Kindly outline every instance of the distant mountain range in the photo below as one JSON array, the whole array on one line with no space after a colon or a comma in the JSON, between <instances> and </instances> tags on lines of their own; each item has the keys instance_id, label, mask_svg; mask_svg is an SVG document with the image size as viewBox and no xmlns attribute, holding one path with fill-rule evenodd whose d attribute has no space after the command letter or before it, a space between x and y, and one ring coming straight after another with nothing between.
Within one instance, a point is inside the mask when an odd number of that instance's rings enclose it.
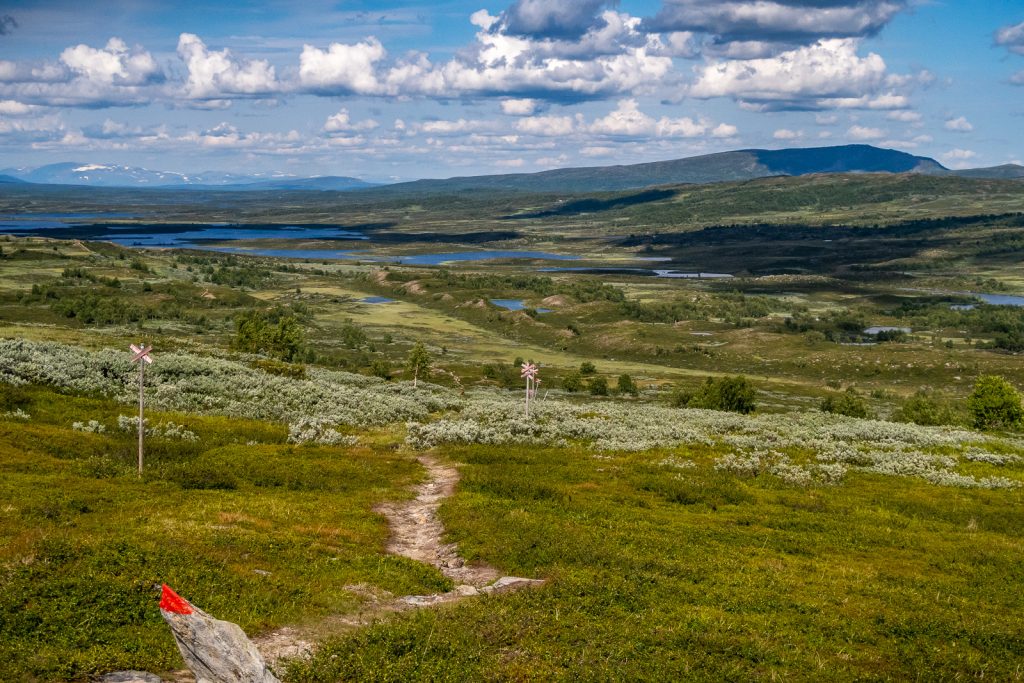
<instances>
[{"instance_id":1,"label":"distant mountain range","mask_svg":"<svg viewBox=\"0 0 1024 683\"><path fill-rule=\"evenodd\" d=\"M567 168L539 172L420 180L381 186L350 177L332 176L306 178L282 174L243 175L219 172L184 174L133 167L87 163L59 163L33 169L13 168L0 170L0 184L31 183L117 187L235 191L300 190L335 191L371 190L376 193L417 194L451 193L475 190L577 193L628 190L660 185L750 180L764 177L835 173L914 173L982 179L1024 179L1024 166L1010 164L988 168L950 170L931 158L865 145L846 145L817 148L796 148L777 150L749 149L664 161L625 165Z\"/></svg>"},{"instance_id":2,"label":"distant mountain range","mask_svg":"<svg viewBox=\"0 0 1024 683\"><path fill-rule=\"evenodd\" d=\"M750 149L711 154L674 160L627 165L557 169L535 173L461 177L442 180L421 180L378 187L377 192L410 192L425 193L454 192L478 189L548 192L588 192L628 190L660 185L738 181L775 176L795 176L826 173L917 173L931 175L953 175L975 178L1007 179L1024 178L1024 166L1013 165L957 171L946 168L934 159L867 145L847 145L817 148L796 148L777 150Z\"/></svg>"},{"instance_id":3,"label":"distant mountain range","mask_svg":"<svg viewBox=\"0 0 1024 683\"><path fill-rule=\"evenodd\" d=\"M355 178L334 176L306 178L287 174L256 174L248 175L219 172L206 172L190 174L154 170L131 166L93 163L65 162L34 168L10 168L0 170L0 183L18 181L37 184L80 185L96 187L129 187L142 188L248 190L295 190L306 189L343 191L368 188L374 185Z\"/></svg>"}]
</instances>

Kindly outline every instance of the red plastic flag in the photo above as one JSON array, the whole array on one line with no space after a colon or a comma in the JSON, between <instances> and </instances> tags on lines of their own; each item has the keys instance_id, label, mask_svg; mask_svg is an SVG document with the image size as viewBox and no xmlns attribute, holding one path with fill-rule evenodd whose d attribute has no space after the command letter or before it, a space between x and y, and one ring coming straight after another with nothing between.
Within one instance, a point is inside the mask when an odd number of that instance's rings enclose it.
<instances>
[{"instance_id":1,"label":"red plastic flag","mask_svg":"<svg viewBox=\"0 0 1024 683\"><path fill-rule=\"evenodd\" d=\"M163 584L161 600L159 604L160 609L170 612L178 614L188 615L193 613L193 609L190 603L181 597L172 589L167 584Z\"/></svg>"}]
</instances>

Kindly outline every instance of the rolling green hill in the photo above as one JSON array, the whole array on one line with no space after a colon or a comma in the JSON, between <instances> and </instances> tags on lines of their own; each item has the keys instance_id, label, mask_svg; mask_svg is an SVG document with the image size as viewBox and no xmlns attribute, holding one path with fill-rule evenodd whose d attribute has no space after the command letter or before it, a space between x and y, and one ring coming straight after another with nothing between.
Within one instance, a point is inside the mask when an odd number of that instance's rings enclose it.
<instances>
[{"instance_id":1,"label":"rolling green hill","mask_svg":"<svg viewBox=\"0 0 1024 683\"><path fill-rule=\"evenodd\" d=\"M496 189L541 192L589 192L621 190L669 184L701 184L743 180L782 175L793 176L820 173L863 173L868 172L945 174L950 172L933 159L865 145L847 145L830 147L775 150L748 149L687 158L631 165L558 169L536 173L461 177L442 180L422 180L388 186L377 191L389 193L402 192L419 193L455 192L477 189Z\"/></svg>"}]
</instances>

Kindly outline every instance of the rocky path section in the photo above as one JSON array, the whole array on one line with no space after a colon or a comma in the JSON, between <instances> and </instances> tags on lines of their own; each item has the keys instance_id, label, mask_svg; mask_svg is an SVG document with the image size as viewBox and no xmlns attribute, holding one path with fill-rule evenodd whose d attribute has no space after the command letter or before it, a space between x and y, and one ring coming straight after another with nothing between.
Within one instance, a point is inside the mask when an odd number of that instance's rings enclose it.
<instances>
[{"instance_id":1,"label":"rocky path section","mask_svg":"<svg viewBox=\"0 0 1024 683\"><path fill-rule=\"evenodd\" d=\"M391 528L391 536L387 546L387 552L433 565L456 584L453 590L445 593L396 597L385 591L366 585L345 586L348 590L365 598L363 608L357 613L332 617L320 621L314 629L301 629L286 627L267 633L253 640L266 663L272 665L284 659L310 656L315 651L317 636L367 625L390 613L454 602L473 596L508 592L542 584L541 580L500 575L496 569L484 563L468 564L459 554L457 544L444 542L444 528L438 514L442 502L453 494L459 478L458 470L454 466L443 464L431 456L421 455L418 460L427 470L428 478L416 488L414 499L383 504L376 510L386 516ZM151 674L131 671L108 674L101 681L113 683L147 683L159 679ZM189 671L174 672L170 680L176 683L184 683L197 680ZM238 678L246 681L263 679Z\"/></svg>"},{"instance_id":2,"label":"rocky path section","mask_svg":"<svg viewBox=\"0 0 1024 683\"><path fill-rule=\"evenodd\" d=\"M501 574L495 569L485 564L467 565L459 553L456 545L443 543L444 528L438 514L441 503L453 494L459 478L458 470L454 466L442 464L434 458L423 455L418 459L429 475L427 480L417 487L415 499L383 504L376 509L388 518L391 528L391 537L387 546L388 552L435 566L448 578L457 583L480 588L497 580Z\"/></svg>"},{"instance_id":3,"label":"rocky path section","mask_svg":"<svg viewBox=\"0 0 1024 683\"><path fill-rule=\"evenodd\" d=\"M418 458L428 474L428 478L416 488L414 499L382 504L375 509L389 520L391 534L387 547L388 552L434 566L456 584L453 590L445 593L396 597L368 586L353 586L345 588L366 598L364 608L356 614L334 617L321 624L327 631L364 626L389 613L455 602L471 596L508 592L542 584L542 580L500 575L496 569L484 563L468 564L459 554L457 544L444 542L444 527L437 512L444 500L453 494L459 479L458 468L442 463L427 454ZM312 636L288 627L263 635L255 641L268 662L309 655L315 647Z\"/></svg>"}]
</instances>

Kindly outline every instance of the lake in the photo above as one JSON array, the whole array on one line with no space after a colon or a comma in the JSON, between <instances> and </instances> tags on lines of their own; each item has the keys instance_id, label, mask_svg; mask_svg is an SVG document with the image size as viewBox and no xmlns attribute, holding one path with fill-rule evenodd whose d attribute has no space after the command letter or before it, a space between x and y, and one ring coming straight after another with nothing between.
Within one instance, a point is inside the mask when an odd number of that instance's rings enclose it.
<instances>
[{"instance_id":1,"label":"lake","mask_svg":"<svg viewBox=\"0 0 1024 683\"><path fill-rule=\"evenodd\" d=\"M317 260L358 260L401 265L440 265L444 263L507 259L556 260L578 260L578 256L538 251L497 250L487 251L431 253L407 255L380 255L364 250L279 249L270 249L198 245L189 247L234 254Z\"/></svg>"},{"instance_id":2,"label":"lake","mask_svg":"<svg viewBox=\"0 0 1024 683\"><path fill-rule=\"evenodd\" d=\"M523 300L509 299L490 299L490 302L500 307L513 311L522 310L526 307ZM542 308L536 308L536 313L544 313L551 312L552 309Z\"/></svg>"},{"instance_id":3,"label":"lake","mask_svg":"<svg viewBox=\"0 0 1024 683\"><path fill-rule=\"evenodd\" d=\"M541 268L538 272L577 272L587 274L615 274L622 273L665 278L694 279L726 279L735 277L730 274L706 272L685 272L669 269L659 269L628 267L599 267L555 267Z\"/></svg>"},{"instance_id":4,"label":"lake","mask_svg":"<svg viewBox=\"0 0 1024 683\"><path fill-rule=\"evenodd\" d=\"M19 214L0 217L0 233L76 239L109 241L127 247L154 248L183 248L249 255L317 260L358 260L409 265L440 265L445 263L504 259L579 260L579 256L541 251L519 250L490 250L399 255L379 255L367 250L240 247L214 243L232 242L240 240L333 240L360 241L370 239L364 233L339 225L301 225L209 223L201 224L165 224L161 223L125 225L100 223L79 223L76 219L129 217L123 214L46 214L32 215Z\"/></svg>"},{"instance_id":5,"label":"lake","mask_svg":"<svg viewBox=\"0 0 1024 683\"><path fill-rule=\"evenodd\" d=\"M993 305L1024 306L1024 296L986 294L965 292L963 294L979 298L986 303Z\"/></svg>"},{"instance_id":6,"label":"lake","mask_svg":"<svg viewBox=\"0 0 1024 683\"><path fill-rule=\"evenodd\" d=\"M980 293L967 291L953 292L938 290L924 289L904 288L903 291L916 292L922 292L930 294L964 296L977 298L987 304L992 305L1017 306L1024 306L1024 296ZM953 304L949 307L954 310L970 310L976 307L972 304Z\"/></svg>"},{"instance_id":7,"label":"lake","mask_svg":"<svg viewBox=\"0 0 1024 683\"><path fill-rule=\"evenodd\" d=\"M888 326L872 326L863 330L863 333L867 335L877 335L882 332L894 332L898 331L909 335L912 332L911 328L906 327Z\"/></svg>"}]
</instances>

